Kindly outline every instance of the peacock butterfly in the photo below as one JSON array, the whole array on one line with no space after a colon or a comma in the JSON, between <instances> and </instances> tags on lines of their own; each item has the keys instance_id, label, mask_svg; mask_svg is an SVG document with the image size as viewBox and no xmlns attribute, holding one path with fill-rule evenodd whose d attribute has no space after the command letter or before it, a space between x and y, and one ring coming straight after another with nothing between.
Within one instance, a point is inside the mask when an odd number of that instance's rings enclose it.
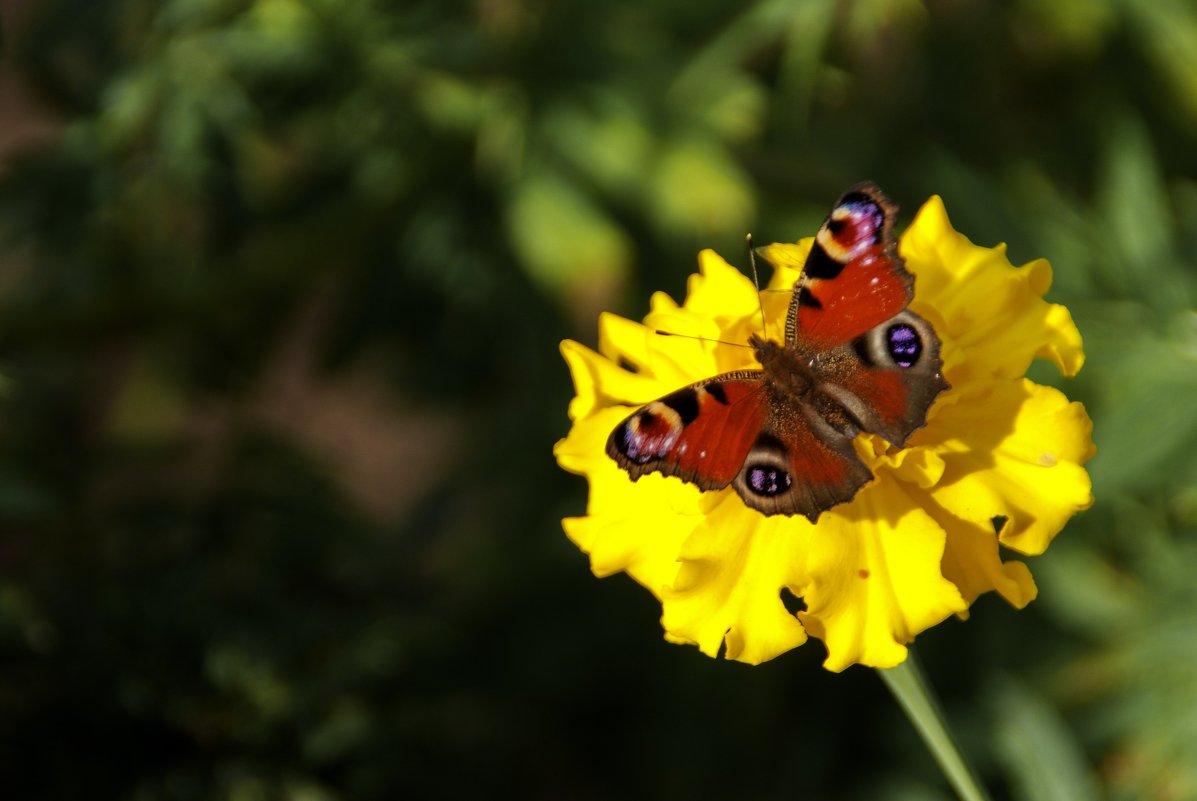
<instances>
[{"instance_id":1,"label":"peacock butterfly","mask_svg":"<svg viewBox=\"0 0 1197 801\"><path fill-rule=\"evenodd\" d=\"M865 183L850 188L837 202L819 230L792 295L786 320L784 345L754 334L748 339L762 368L721 374L680 389L642 407L618 425L608 439L606 451L634 480L653 471L680 478L708 491L732 485L747 505L765 514L802 514L814 523L823 511L851 499L873 476L854 450L853 439L861 431L875 433L899 448L925 421L930 404L949 386L941 374L940 343L930 323L909 310L914 280L896 251L893 226L896 209L875 184Z\"/></svg>"}]
</instances>

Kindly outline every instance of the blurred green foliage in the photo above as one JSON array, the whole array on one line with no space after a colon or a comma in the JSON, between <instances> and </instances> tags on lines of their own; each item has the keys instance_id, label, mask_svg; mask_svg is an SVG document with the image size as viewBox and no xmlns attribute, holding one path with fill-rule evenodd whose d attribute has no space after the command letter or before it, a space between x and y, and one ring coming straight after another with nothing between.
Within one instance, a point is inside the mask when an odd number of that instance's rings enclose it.
<instances>
[{"instance_id":1,"label":"blurred green foliage","mask_svg":"<svg viewBox=\"0 0 1197 801\"><path fill-rule=\"evenodd\" d=\"M928 194L941 193L958 228L983 245L1005 240L1016 263L1046 255L1056 268L1051 299L1069 304L1086 340L1089 365L1064 388L1093 414L1099 453L1091 464L1098 502L1034 565L1042 596L1021 614L984 598L966 624L946 623L919 638L926 667L997 800L1197 798L1197 459L1197 68L1197 8L1185 1L771 0L749 3L348 0L47 0L1 6L5 84L24 99L3 104L0 174L0 370L0 784L9 798L350 799L459 798L506 791L522 798L664 798L945 799L947 788L870 671L824 672L817 643L753 670L661 643L653 600L624 578L595 582L557 521L584 508L583 482L556 470L548 449L566 428L567 377L554 348L565 335L593 343L598 309L641 315L651 289L680 294L699 247L714 247L736 262L749 229L763 242L808 236L845 185L872 177L911 214Z\"/></svg>"}]
</instances>

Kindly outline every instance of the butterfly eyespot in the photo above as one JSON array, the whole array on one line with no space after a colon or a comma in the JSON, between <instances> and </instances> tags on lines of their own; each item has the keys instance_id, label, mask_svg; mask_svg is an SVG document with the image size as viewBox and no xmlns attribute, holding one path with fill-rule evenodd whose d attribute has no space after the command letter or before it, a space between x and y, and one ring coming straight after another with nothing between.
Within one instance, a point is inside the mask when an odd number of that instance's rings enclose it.
<instances>
[{"instance_id":1,"label":"butterfly eyespot","mask_svg":"<svg viewBox=\"0 0 1197 801\"><path fill-rule=\"evenodd\" d=\"M655 402L639 413L629 418L617 428L614 437L617 449L631 461L637 464L643 464L666 455L676 442L681 432L683 425L676 411L660 402Z\"/></svg>"},{"instance_id":2,"label":"butterfly eyespot","mask_svg":"<svg viewBox=\"0 0 1197 801\"><path fill-rule=\"evenodd\" d=\"M786 492L792 486L792 480L789 473L773 465L766 464L750 465L746 471L747 483L749 487L755 494L767 497L772 497Z\"/></svg>"},{"instance_id":3,"label":"butterfly eyespot","mask_svg":"<svg viewBox=\"0 0 1197 801\"><path fill-rule=\"evenodd\" d=\"M911 368L919 361L923 348L922 342L918 332L915 327L906 323L898 323L889 327L886 332L885 339L888 354L896 365L902 368Z\"/></svg>"}]
</instances>

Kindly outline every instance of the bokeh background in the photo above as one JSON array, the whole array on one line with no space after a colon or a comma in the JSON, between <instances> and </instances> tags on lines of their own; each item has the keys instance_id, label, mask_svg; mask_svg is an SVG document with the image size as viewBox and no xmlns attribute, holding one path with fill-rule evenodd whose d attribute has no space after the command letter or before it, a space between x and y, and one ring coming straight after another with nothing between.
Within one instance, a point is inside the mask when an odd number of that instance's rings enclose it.
<instances>
[{"instance_id":1,"label":"bokeh background","mask_svg":"<svg viewBox=\"0 0 1197 801\"><path fill-rule=\"evenodd\" d=\"M0 795L15 799L458 799L504 794L527 799L950 799L950 790L872 671L825 672L817 641L755 669L663 643L654 599L624 576L596 581L558 522L585 509L585 482L556 469L549 449L565 431L570 384L556 345L565 336L594 344L599 309L640 317L654 289L680 296L702 246L741 264L746 231L765 243L809 236L846 185L871 177L902 205L901 228L929 194L941 193L957 227L983 246L1006 241L1015 264L1048 256L1057 276L1048 298L1071 306L1090 360L1075 380L1033 372L1085 403L1096 424L1095 503L1033 566L1042 595L1023 613L982 597L968 622L948 621L918 638L921 658L966 749L997 800L1197 799L1197 56L1197 6L1186 0L759 0L747 4L661 0L4 0L0 15Z\"/></svg>"}]
</instances>

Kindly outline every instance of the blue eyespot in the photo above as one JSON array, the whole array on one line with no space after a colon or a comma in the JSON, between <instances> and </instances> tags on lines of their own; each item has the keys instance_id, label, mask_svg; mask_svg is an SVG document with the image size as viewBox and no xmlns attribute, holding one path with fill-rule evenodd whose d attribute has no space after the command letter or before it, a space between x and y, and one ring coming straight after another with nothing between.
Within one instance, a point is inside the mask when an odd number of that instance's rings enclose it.
<instances>
[{"instance_id":1,"label":"blue eyespot","mask_svg":"<svg viewBox=\"0 0 1197 801\"><path fill-rule=\"evenodd\" d=\"M896 365L902 368L910 368L917 363L921 354L923 347L917 331L913 326L903 323L897 323L889 328L886 332L886 343L889 354Z\"/></svg>"},{"instance_id":2,"label":"blue eyespot","mask_svg":"<svg viewBox=\"0 0 1197 801\"><path fill-rule=\"evenodd\" d=\"M771 497L781 494L789 489L792 484L792 479L787 472L771 465L756 465L749 467L747 473L747 484L755 494L765 497Z\"/></svg>"}]
</instances>

